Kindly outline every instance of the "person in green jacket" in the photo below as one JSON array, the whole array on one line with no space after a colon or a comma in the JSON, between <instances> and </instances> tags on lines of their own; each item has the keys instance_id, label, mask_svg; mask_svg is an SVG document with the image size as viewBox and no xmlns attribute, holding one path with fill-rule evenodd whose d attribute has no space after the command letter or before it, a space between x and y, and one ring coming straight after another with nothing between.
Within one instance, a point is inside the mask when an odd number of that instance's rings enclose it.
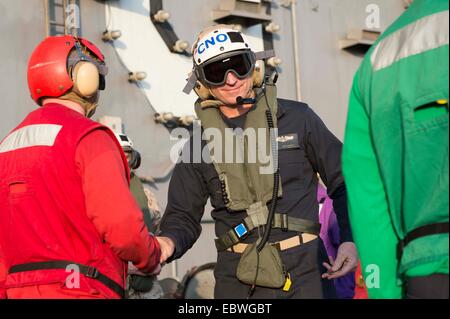
<instances>
[{"instance_id":1,"label":"person in green jacket","mask_svg":"<svg viewBox=\"0 0 450 319\"><path fill-rule=\"evenodd\" d=\"M449 246L448 228L449 212L448 194L449 176L448 98L449 82L449 0L415 0L403 15L383 33L368 53L355 77L350 99L343 153L343 170L349 196L349 212L354 239L360 255L370 298L448 298Z\"/></svg>"},{"instance_id":2,"label":"person in green jacket","mask_svg":"<svg viewBox=\"0 0 450 319\"><path fill-rule=\"evenodd\" d=\"M134 197L143 214L144 222L149 232L155 234L161 218L158 206L154 197L150 192L145 189L139 177L135 174L135 170L138 169L141 163L141 157L139 152L135 149L132 141L124 134L115 134L127 158L128 164L130 168L130 190ZM159 299L163 297L163 292L162 288L157 280L156 276L146 276L139 272L132 271L129 271L128 281L128 299Z\"/></svg>"}]
</instances>

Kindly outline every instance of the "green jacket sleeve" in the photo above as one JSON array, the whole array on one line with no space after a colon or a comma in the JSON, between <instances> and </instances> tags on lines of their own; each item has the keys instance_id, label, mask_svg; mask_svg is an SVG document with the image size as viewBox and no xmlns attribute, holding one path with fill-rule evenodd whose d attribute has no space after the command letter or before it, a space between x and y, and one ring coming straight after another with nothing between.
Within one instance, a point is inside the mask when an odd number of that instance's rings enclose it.
<instances>
[{"instance_id":1,"label":"green jacket sleeve","mask_svg":"<svg viewBox=\"0 0 450 319\"><path fill-rule=\"evenodd\" d=\"M396 248L397 239L390 218L388 205L384 188L371 138L369 117L361 100L359 88L359 71L355 77L350 99L342 159L343 163L343 170L349 201L349 216L354 239L358 249L368 292L370 298L401 298L401 288L397 283L396 269L397 271Z\"/></svg>"}]
</instances>

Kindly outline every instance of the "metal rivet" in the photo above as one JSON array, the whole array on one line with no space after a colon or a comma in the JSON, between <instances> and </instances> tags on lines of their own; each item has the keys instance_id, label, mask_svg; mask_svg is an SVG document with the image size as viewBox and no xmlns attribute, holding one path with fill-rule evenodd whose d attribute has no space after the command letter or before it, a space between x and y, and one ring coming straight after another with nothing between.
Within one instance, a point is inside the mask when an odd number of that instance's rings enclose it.
<instances>
[{"instance_id":1,"label":"metal rivet","mask_svg":"<svg viewBox=\"0 0 450 319\"><path fill-rule=\"evenodd\" d=\"M41 89L38 89L36 90L37 94L41 94Z\"/></svg>"},{"instance_id":2,"label":"metal rivet","mask_svg":"<svg viewBox=\"0 0 450 319\"><path fill-rule=\"evenodd\" d=\"M58 87L60 91L64 90L64 86L61 85Z\"/></svg>"}]
</instances>

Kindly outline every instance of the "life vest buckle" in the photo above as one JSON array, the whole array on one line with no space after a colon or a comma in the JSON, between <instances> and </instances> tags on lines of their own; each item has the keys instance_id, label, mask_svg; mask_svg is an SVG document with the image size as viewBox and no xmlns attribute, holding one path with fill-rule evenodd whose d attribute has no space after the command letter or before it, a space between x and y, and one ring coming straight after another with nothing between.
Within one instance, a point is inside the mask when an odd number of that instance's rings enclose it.
<instances>
[{"instance_id":1,"label":"life vest buckle","mask_svg":"<svg viewBox=\"0 0 450 319\"><path fill-rule=\"evenodd\" d=\"M89 266L85 275L86 277L95 279L99 277L99 272L97 268L90 266L90 268Z\"/></svg>"}]
</instances>

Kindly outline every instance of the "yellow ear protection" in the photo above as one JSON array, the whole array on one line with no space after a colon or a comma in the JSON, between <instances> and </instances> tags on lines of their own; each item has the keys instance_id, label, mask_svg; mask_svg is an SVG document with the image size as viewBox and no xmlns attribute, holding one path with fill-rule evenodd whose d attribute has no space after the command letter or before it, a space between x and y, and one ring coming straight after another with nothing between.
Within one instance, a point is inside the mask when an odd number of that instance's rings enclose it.
<instances>
[{"instance_id":1,"label":"yellow ear protection","mask_svg":"<svg viewBox=\"0 0 450 319\"><path fill-rule=\"evenodd\" d=\"M197 80L194 89L195 93L198 95L201 100L208 100L212 98L213 98L209 89L203 85L200 81Z\"/></svg>"},{"instance_id":2,"label":"yellow ear protection","mask_svg":"<svg viewBox=\"0 0 450 319\"><path fill-rule=\"evenodd\" d=\"M264 81L265 71L265 64L263 60L257 60L255 63L255 69L254 69L252 77L253 77L253 87L257 87L257 88L261 87Z\"/></svg>"},{"instance_id":3,"label":"yellow ear protection","mask_svg":"<svg viewBox=\"0 0 450 319\"><path fill-rule=\"evenodd\" d=\"M104 89L104 76L100 74L99 65L91 58L82 52L79 42L75 42L75 46L77 54L76 60L72 66L70 73L73 83L73 90L82 97L92 97L100 88L100 90Z\"/></svg>"},{"instance_id":4,"label":"yellow ear protection","mask_svg":"<svg viewBox=\"0 0 450 319\"><path fill-rule=\"evenodd\" d=\"M253 84L253 88L258 88L262 86L264 80L265 70L265 64L263 60L257 60L255 63L254 69L252 74ZM195 93L199 96L200 99L205 100L214 99L209 88L208 88L204 85L198 80L197 80L195 85L194 88Z\"/></svg>"},{"instance_id":5,"label":"yellow ear protection","mask_svg":"<svg viewBox=\"0 0 450 319\"><path fill-rule=\"evenodd\" d=\"M89 97L93 95L98 91L100 84L100 78L99 73L96 66L90 62L80 61L74 67L72 72L73 90L78 94L83 97Z\"/></svg>"}]
</instances>

